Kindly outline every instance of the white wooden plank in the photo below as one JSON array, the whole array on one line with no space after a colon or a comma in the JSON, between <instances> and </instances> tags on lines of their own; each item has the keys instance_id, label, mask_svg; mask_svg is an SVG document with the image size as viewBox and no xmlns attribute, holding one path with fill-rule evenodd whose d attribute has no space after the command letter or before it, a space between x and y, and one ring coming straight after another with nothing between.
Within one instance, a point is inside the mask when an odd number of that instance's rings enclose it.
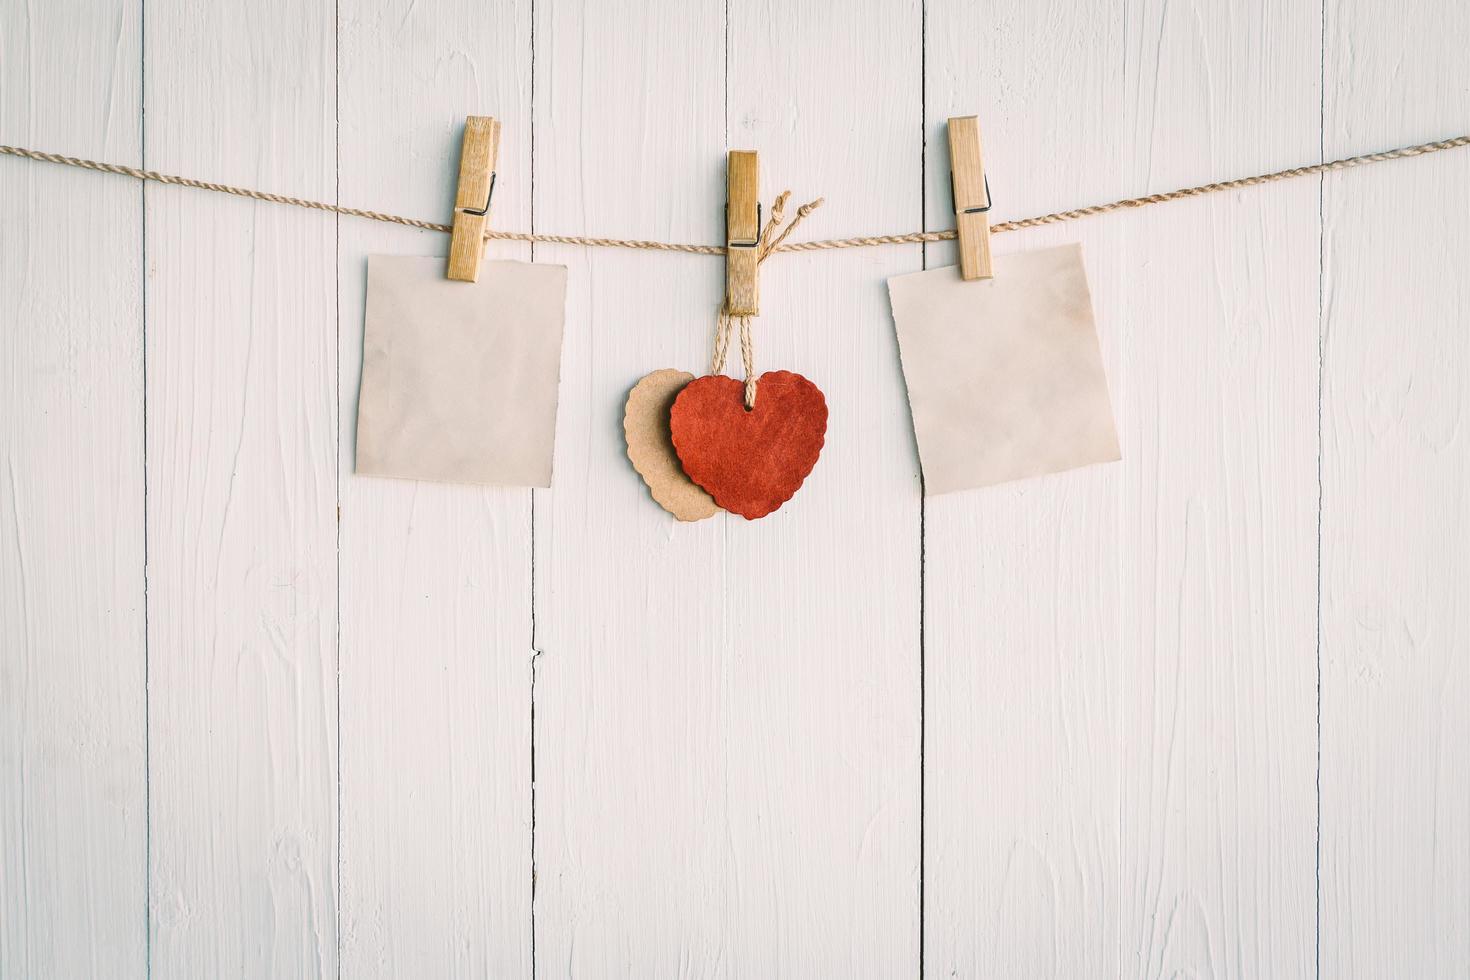
<instances>
[{"instance_id":1,"label":"white wooden plank","mask_svg":"<svg viewBox=\"0 0 1470 980\"><path fill-rule=\"evenodd\" d=\"M733 939L731 920L740 865L730 846L727 808L743 805L725 773L742 749L725 726L734 653L725 642L723 519L678 525L656 505L626 458L621 423L627 391L650 370L673 367L703 374L724 281L723 263L709 257L537 246L535 258L571 266L553 488L536 492L536 855L535 934L537 975L661 976L741 971L743 945ZM594 2L538 4L536 15L536 220L539 230L704 242L722 241L724 190L724 3L701 0L634 11Z\"/></svg>"},{"instance_id":2,"label":"white wooden plank","mask_svg":"<svg viewBox=\"0 0 1470 980\"><path fill-rule=\"evenodd\" d=\"M1315 460L1317 226L1314 187L1309 182L997 237L996 252L1083 241L1124 454L1122 463L928 501L925 517L926 760L925 971L934 975L1306 976L1313 969ZM1315 157L1319 20L1306 8L1238 19L1229 11L1148 3L1121 11L1058 3L928 4L929 227L951 227L941 123L950 114L980 115L998 220L1286 165ZM928 264L953 262L951 248L934 248Z\"/></svg>"},{"instance_id":3,"label":"white wooden plank","mask_svg":"<svg viewBox=\"0 0 1470 980\"><path fill-rule=\"evenodd\" d=\"M147 189L147 375L152 967L153 976L328 976L336 974L336 394L335 223L322 214L156 186ZM145 10L147 164L163 170L330 200L335 193L334 10L282 0L242 7L150 0Z\"/></svg>"},{"instance_id":4,"label":"white wooden plank","mask_svg":"<svg viewBox=\"0 0 1470 980\"><path fill-rule=\"evenodd\" d=\"M1462 977L1470 974L1470 606L1466 600L1470 571L1470 446L1466 440L1466 380L1470 375L1470 286L1464 273L1470 249L1470 151L1458 151L1331 176L1324 181L1321 589L1321 976L1326 977ZM1470 85L1463 67L1470 12L1462 3L1385 10L1377 4L1337 0L1327 5L1323 153L1332 157L1463 133L1470 118Z\"/></svg>"},{"instance_id":5,"label":"white wooden plank","mask_svg":"<svg viewBox=\"0 0 1470 980\"><path fill-rule=\"evenodd\" d=\"M447 255L448 236L343 219L341 225L340 341L341 493L342 972L345 976L512 977L530 974L531 883L530 844L531 502L529 490L479 488L356 477L352 473L368 253ZM503 123L491 227L529 229L531 191L530 4L457 3L425 7L405 0L345 0L340 9L341 194L346 201L447 222L453 205L460 140L466 114L491 114ZM529 258L527 246L491 245L490 257Z\"/></svg>"},{"instance_id":6,"label":"white wooden plank","mask_svg":"<svg viewBox=\"0 0 1470 980\"><path fill-rule=\"evenodd\" d=\"M137 183L8 157L0 160L0 550L0 977L141 977L146 973L146 880L141 197ZM115 0L80 10L69 4L0 4L0 142L134 164L140 160L140 9L134 0Z\"/></svg>"},{"instance_id":7,"label":"white wooden plank","mask_svg":"<svg viewBox=\"0 0 1470 980\"><path fill-rule=\"evenodd\" d=\"M762 316L755 324L757 370L794 369L822 387L831 413L822 457L797 496L772 517L751 525L729 517L726 643L736 652L727 720L742 744L729 769L744 805L731 810L731 835L739 865L738 940L754 952L743 975L893 977L917 971L920 939L920 485L885 278L921 268L918 246L773 257L762 270ZM822 238L912 229L922 216L922 28L919 4L874 0L834 13L811 5L740 2L730 4L728 109L731 145L761 149L767 196L790 187L796 204L821 195L827 201L797 235Z\"/></svg>"},{"instance_id":8,"label":"white wooden plank","mask_svg":"<svg viewBox=\"0 0 1470 980\"><path fill-rule=\"evenodd\" d=\"M619 420L626 391L645 371L670 366L700 371L706 363L723 270L708 260L616 253L589 254L573 269L555 488L538 496L537 863L537 972L660 975L888 974L914 969L917 957L917 496L880 276L917 266L916 252L775 263L764 272L761 366L802 370L819 380L837 409L822 463L795 500L760 524L724 516L681 527L654 506L624 458ZM537 14L537 106L538 130L538 223L544 228L618 228L622 234L718 242L722 227L725 10L699 3L639 15L560 5ZM898 175L917 154L917 18L885 7L877 13L912 19L911 43L883 56L859 89L875 117L861 133L848 133L837 100L794 96L818 68L791 68L763 38L801 31L807 46L828 29L846 79L880 49L876 22L767 21L759 10L731 10L731 92L729 146L762 151L768 199L787 180L861 204L850 212L877 229L918 218L917 190ZM799 150L824 138L835 142L813 165ZM754 105L787 106L785 115L757 123ZM800 137L783 128L797 114L817 119ZM874 210L871 180L898 185ZM853 524L875 527L872 539L850 543ZM870 574L879 563L893 569L886 583ZM576 255L568 250L538 249L538 257Z\"/></svg>"},{"instance_id":9,"label":"white wooden plank","mask_svg":"<svg viewBox=\"0 0 1470 980\"><path fill-rule=\"evenodd\" d=\"M1112 663L1122 598L1113 565L1120 553L1118 467L1104 467L925 501L925 974L932 976L1123 976L1120 955L1120 698L1131 679ZM955 3L930 4L926 26L927 228L954 227L944 122L951 115L976 114L983 129L995 220L1110 198L1123 188L1119 160L1105 149L1116 144L1124 66L1117 45L1097 46L1083 39L1121 35L1121 13L1096 6L1020 2L982 11ZM1106 220L1073 227L995 236L996 254L1070 241L1082 241L1115 405L1122 410L1117 306L1107 300L1116 275L1121 228ZM927 267L954 264L954 247L929 246ZM1126 462L1136 451L1127 416L1119 413L1119 430Z\"/></svg>"}]
</instances>

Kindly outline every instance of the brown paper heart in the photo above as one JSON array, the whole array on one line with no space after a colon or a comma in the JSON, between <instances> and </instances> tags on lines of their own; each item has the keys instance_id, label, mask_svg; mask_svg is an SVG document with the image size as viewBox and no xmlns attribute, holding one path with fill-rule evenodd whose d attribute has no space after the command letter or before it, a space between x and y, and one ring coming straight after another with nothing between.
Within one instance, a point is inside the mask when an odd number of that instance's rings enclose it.
<instances>
[{"instance_id":1,"label":"brown paper heart","mask_svg":"<svg viewBox=\"0 0 1470 980\"><path fill-rule=\"evenodd\" d=\"M694 377L691 373L670 369L663 369L647 374L630 392L626 403L624 425L628 457L649 488L655 501L678 520L688 522L702 520L718 512L719 508L712 497L687 477L681 467L670 438L669 425L670 408L676 396Z\"/></svg>"},{"instance_id":2,"label":"brown paper heart","mask_svg":"<svg viewBox=\"0 0 1470 980\"><path fill-rule=\"evenodd\" d=\"M781 370L759 376L754 409L745 410L743 382L717 374L692 381L678 394L670 414L670 431L676 452L686 474L712 495L719 505L750 520L765 516L780 507L798 490L814 466L823 447L828 413L825 399L819 388L803 376Z\"/></svg>"}]
</instances>

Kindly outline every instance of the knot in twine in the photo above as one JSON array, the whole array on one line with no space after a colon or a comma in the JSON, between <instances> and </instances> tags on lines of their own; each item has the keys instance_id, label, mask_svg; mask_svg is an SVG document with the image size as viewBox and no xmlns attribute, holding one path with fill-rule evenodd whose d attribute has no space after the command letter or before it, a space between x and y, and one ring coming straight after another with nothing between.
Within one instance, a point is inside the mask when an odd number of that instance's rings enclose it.
<instances>
[{"instance_id":1,"label":"knot in twine","mask_svg":"<svg viewBox=\"0 0 1470 980\"><path fill-rule=\"evenodd\" d=\"M720 375L725 365L733 321L738 319L740 326L740 341L745 380L744 400L747 411L754 408L757 390L750 316L732 317L727 299L719 309L710 374ZM791 223L776 233L781 226L790 194L789 190L781 193L774 202L769 220L762 231L757 262L761 264L777 249L805 218L824 203L824 199L819 198L801 206Z\"/></svg>"}]
</instances>

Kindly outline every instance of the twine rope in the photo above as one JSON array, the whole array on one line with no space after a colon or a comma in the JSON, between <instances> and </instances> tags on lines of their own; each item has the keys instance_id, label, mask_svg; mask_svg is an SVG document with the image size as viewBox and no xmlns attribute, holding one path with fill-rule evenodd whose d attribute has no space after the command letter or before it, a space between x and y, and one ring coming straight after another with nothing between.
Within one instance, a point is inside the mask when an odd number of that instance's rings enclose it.
<instances>
[{"instance_id":1,"label":"twine rope","mask_svg":"<svg viewBox=\"0 0 1470 980\"><path fill-rule=\"evenodd\" d=\"M717 375L722 373L726 360L733 320L739 320L741 349L745 380L744 399L747 411L754 408L757 390L752 333L750 316L733 317L726 302L719 307L710 374ZM759 240L757 264L761 264L778 249L780 244L803 220L825 202L820 198L801 206L792 222L777 234L784 218L784 211L790 197L790 191L784 191L776 198L769 218Z\"/></svg>"},{"instance_id":2,"label":"twine rope","mask_svg":"<svg viewBox=\"0 0 1470 980\"><path fill-rule=\"evenodd\" d=\"M994 224L992 234L1062 222L1196 196L1245 188L1303 176L1340 171L1366 164L1402 159L1470 145L1470 134L1456 137L1231 180L1217 182ZM192 188L445 233L452 231L449 225L178 176L7 145L0 145L0 155L8 155L149 181ZM726 254L723 246L671 243L644 240L498 231L487 232L486 239L718 255ZM801 252L900 244L917 244L953 240L958 234L953 230L786 243L785 239L801 216L763 250L762 258L773 252ZM819 206L820 199L802 209Z\"/></svg>"},{"instance_id":3,"label":"twine rope","mask_svg":"<svg viewBox=\"0 0 1470 980\"><path fill-rule=\"evenodd\" d=\"M749 316L732 317L726 304L722 303L717 318L716 333L710 371L711 375L721 375L725 363L733 321L738 320L740 327L741 352L744 370L744 399L747 410L754 409L757 385L754 369L754 355Z\"/></svg>"}]
</instances>

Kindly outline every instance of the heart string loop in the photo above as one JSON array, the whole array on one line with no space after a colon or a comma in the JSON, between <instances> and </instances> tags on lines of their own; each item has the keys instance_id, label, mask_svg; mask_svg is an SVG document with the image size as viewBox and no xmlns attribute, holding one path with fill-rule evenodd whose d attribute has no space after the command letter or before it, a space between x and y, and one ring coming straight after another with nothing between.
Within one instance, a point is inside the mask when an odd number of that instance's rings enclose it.
<instances>
[{"instance_id":1,"label":"heart string loop","mask_svg":"<svg viewBox=\"0 0 1470 980\"><path fill-rule=\"evenodd\" d=\"M757 378L754 367L753 343L751 337L751 318L744 316L740 318L740 329L741 349L745 379L744 399L747 411L753 410L755 405Z\"/></svg>"},{"instance_id":2,"label":"heart string loop","mask_svg":"<svg viewBox=\"0 0 1470 980\"><path fill-rule=\"evenodd\" d=\"M745 381L745 402L747 410L754 409L756 394L756 379L750 317L744 316L738 318L740 323L740 342ZM722 305L718 317L714 352L712 357L710 374L717 375L723 372L728 350L734 317L730 315L727 305Z\"/></svg>"},{"instance_id":3,"label":"heart string loop","mask_svg":"<svg viewBox=\"0 0 1470 980\"><path fill-rule=\"evenodd\" d=\"M729 311L728 304L722 304L718 313L713 352L710 366L709 375L720 375L723 371L726 359L730 335L730 325L731 317Z\"/></svg>"},{"instance_id":4,"label":"heart string loop","mask_svg":"<svg viewBox=\"0 0 1470 980\"><path fill-rule=\"evenodd\" d=\"M784 211L790 196L790 190L780 194L774 202L768 222L762 232L758 264L763 263L809 214L824 203L824 199L819 198L801 206L792 222L777 234L784 218ZM757 377L755 373L751 317L742 315L739 319L741 352L745 378L745 409L754 410L757 392ZM717 376L723 372L727 356L733 320L727 303L722 303L718 313L710 373Z\"/></svg>"}]
</instances>

